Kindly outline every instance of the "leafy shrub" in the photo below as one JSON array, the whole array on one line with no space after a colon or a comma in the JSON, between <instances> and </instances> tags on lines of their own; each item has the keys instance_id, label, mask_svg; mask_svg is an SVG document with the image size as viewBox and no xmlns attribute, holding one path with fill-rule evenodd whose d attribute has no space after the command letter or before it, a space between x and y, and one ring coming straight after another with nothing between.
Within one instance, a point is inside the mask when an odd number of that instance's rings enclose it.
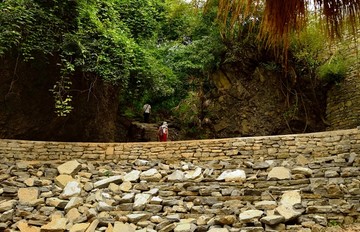
<instances>
[{"instance_id":1,"label":"leafy shrub","mask_svg":"<svg viewBox=\"0 0 360 232\"><path fill-rule=\"evenodd\" d=\"M346 60L342 57L341 56L337 56L332 59L319 67L317 72L320 79L330 84L337 84L341 82L346 76L346 74L348 70L348 64Z\"/></svg>"},{"instance_id":2,"label":"leafy shrub","mask_svg":"<svg viewBox=\"0 0 360 232\"><path fill-rule=\"evenodd\" d=\"M329 224L330 227L336 227L341 225L341 223L335 220L330 220L328 224Z\"/></svg>"},{"instance_id":3,"label":"leafy shrub","mask_svg":"<svg viewBox=\"0 0 360 232\"><path fill-rule=\"evenodd\" d=\"M198 114L199 116L200 105L201 103L199 97L197 93L193 91L189 92L186 98L182 100L178 106L176 107L174 111L177 118L184 124L198 125L199 123Z\"/></svg>"},{"instance_id":4,"label":"leafy shrub","mask_svg":"<svg viewBox=\"0 0 360 232\"><path fill-rule=\"evenodd\" d=\"M59 79L51 90L55 98L55 110L60 115L65 116L71 112L71 82L75 72L94 75L112 84L121 86L122 93L138 99L139 94L149 95L166 96L173 94L176 81L171 69L166 66L156 51L156 37L163 21L164 3L160 0L140 0L136 1L122 0L54 0L50 1L36 0L8 0L0 4L0 56L5 56L11 52L19 55L19 58L26 62L34 60L37 64L45 64L49 62L48 57L59 57Z\"/></svg>"}]
</instances>

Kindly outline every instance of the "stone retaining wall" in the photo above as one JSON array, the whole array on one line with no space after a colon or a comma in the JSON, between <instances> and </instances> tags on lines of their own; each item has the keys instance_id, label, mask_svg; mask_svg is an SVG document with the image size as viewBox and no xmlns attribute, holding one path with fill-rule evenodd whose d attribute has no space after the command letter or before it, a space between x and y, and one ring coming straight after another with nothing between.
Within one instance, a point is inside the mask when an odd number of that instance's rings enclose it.
<instances>
[{"instance_id":1,"label":"stone retaining wall","mask_svg":"<svg viewBox=\"0 0 360 232\"><path fill-rule=\"evenodd\" d=\"M265 159L278 160L284 160L296 158L301 154L309 158L320 159L326 157L343 156L352 152L360 152L360 136L359 129L344 130L293 135L252 137L206 140L168 142L166 143L152 142L148 143L77 143L55 142L24 141L18 140L0 140L0 155L7 160L70 160L74 159L91 160L124 160L133 161L137 159L155 159L177 161L183 160L195 162L200 162L214 160L232 160L241 162L248 159L253 160Z\"/></svg>"},{"instance_id":2,"label":"stone retaining wall","mask_svg":"<svg viewBox=\"0 0 360 232\"><path fill-rule=\"evenodd\" d=\"M360 117L357 116L360 114L360 75L359 44L360 40L358 36L356 43L354 40L354 36L349 36L343 41L352 41L354 42L349 42L347 46L343 45L341 48L342 53L349 59L354 59L356 62L350 67L345 79L339 84L334 85L329 91L328 93L326 113L326 120L331 124L326 130L334 130L347 129L356 127L360 125Z\"/></svg>"},{"instance_id":3,"label":"stone retaining wall","mask_svg":"<svg viewBox=\"0 0 360 232\"><path fill-rule=\"evenodd\" d=\"M330 130L349 129L360 125L360 119L359 115L360 111L360 77L358 69L350 72L349 76L343 81L342 81L340 85L336 85L332 87L328 94L326 114L327 121L331 124L327 129ZM358 64L357 67L360 67Z\"/></svg>"},{"instance_id":4,"label":"stone retaining wall","mask_svg":"<svg viewBox=\"0 0 360 232\"><path fill-rule=\"evenodd\" d=\"M332 224L349 224L360 221L360 128L356 129L307 134L174 142L160 143L72 143L0 140L0 153L4 161L0 164L0 230L11 232L22 231L77 231L96 232L100 231L125 232L141 231L178 232L209 231L216 232L239 231L318 231Z\"/></svg>"}]
</instances>

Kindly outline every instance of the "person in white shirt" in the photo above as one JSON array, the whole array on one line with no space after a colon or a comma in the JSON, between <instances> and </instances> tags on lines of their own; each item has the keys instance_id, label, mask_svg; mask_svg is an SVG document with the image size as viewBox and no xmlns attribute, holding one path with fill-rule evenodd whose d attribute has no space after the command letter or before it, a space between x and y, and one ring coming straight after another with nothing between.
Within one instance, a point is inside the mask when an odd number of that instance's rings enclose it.
<instances>
[{"instance_id":1,"label":"person in white shirt","mask_svg":"<svg viewBox=\"0 0 360 232\"><path fill-rule=\"evenodd\" d=\"M151 110L151 105L149 104L145 104L143 107L144 114L143 112L144 117L144 121L145 123L149 123L150 114Z\"/></svg>"}]
</instances>

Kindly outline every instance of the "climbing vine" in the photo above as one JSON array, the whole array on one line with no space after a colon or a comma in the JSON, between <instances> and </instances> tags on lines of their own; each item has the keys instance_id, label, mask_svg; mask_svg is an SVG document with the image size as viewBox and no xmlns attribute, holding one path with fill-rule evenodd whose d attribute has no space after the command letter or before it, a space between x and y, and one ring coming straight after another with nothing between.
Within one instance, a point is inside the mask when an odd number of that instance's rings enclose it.
<instances>
[{"instance_id":1,"label":"climbing vine","mask_svg":"<svg viewBox=\"0 0 360 232\"><path fill-rule=\"evenodd\" d=\"M22 62L33 62L45 64L49 62L49 57L58 57L59 72L58 79L51 90L54 97L55 110L58 115L65 116L69 114L72 109L71 83L76 73L87 73L98 77L114 85L120 85L124 91L131 86L130 94L139 92L155 90L160 96L163 92L166 96L172 92L173 85L169 83L175 81L171 70L167 68L162 59L156 60L158 56L154 50L163 18L164 6L163 1L151 0L128 1L122 0L53 0L49 1L37 0L7 0L0 5L0 56L12 57L8 54L16 53L20 54ZM165 73L159 70L167 70Z\"/></svg>"}]
</instances>

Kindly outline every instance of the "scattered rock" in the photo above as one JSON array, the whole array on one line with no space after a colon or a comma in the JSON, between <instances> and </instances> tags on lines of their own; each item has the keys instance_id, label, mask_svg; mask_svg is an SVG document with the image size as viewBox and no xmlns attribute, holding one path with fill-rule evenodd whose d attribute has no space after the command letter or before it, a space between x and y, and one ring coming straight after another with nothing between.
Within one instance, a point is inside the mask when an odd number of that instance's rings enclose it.
<instances>
[{"instance_id":1,"label":"scattered rock","mask_svg":"<svg viewBox=\"0 0 360 232\"><path fill-rule=\"evenodd\" d=\"M254 222L254 221L259 219L263 214L264 212L260 210L247 210L241 213L240 212L239 218L240 222L245 223Z\"/></svg>"},{"instance_id":2,"label":"scattered rock","mask_svg":"<svg viewBox=\"0 0 360 232\"><path fill-rule=\"evenodd\" d=\"M268 174L267 180L278 180L291 179L291 175L290 170L284 167L274 167Z\"/></svg>"},{"instance_id":3,"label":"scattered rock","mask_svg":"<svg viewBox=\"0 0 360 232\"><path fill-rule=\"evenodd\" d=\"M137 170L132 170L132 171L124 176L123 181L126 182L126 181L133 182L137 182L139 180L140 176L140 174L141 172Z\"/></svg>"},{"instance_id":4,"label":"scattered rock","mask_svg":"<svg viewBox=\"0 0 360 232\"><path fill-rule=\"evenodd\" d=\"M242 182L246 180L246 176L245 171L241 170L238 170L232 171L227 170L223 172L216 180L225 180L225 182L232 182L230 181Z\"/></svg>"},{"instance_id":5,"label":"scattered rock","mask_svg":"<svg viewBox=\"0 0 360 232\"><path fill-rule=\"evenodd\" d=\"M271 216L266 216L261 218L260 221L265 224L268 225L274 225L279 224L285 221L285 218L283 216L279 215L269 215Z\"/></svg>"},{"instance_id":6,"label":"scattered rock","mask_svg":"<svg viewBox=\"0 0 360 232\"><path fill-rule=\"evenodd\" d=\"M57 169L60 174L69 175L73 175L79 171L81 167L81 165L78 161L74 160L66 162L65 163L58 166Z\"/></svg>"},{"instance_id":7,"label":"scattered rock","mask_svg":"<svg viewBox=\"0 0 360 232\"><path fill-rule=\"evenodd\" d=\"M110 183L113 183L118 184L122 182L122 178L124 178L120 175L115 175L117 176L114 176L95 182L93 187L96 188L101 188L108 187Z\"/></svg>"},{"instance_id":8,"label":"scattered rock","mask_svg":"<svg viewBox=\"0 0 360 232\"><path fill-rule=\"evenodd\" d=\"M237 169L243 164L232 164L229 160L213 161L206 165L183 162L179 165L167 164L137 160L133 165L109 163L103 164L93 163L81 164L76 161L60 164L58 168L52 166L56 174L51 178L39 173L41 169L45 174L48 167L37 162L37 169L33 170L30 164L9 164L9 172L0 184L0 230L11 229L29 232L54 232L59 231L82 232L93 232L97 231L114 232L141 231L146 232L175 231L179 232L208 231L247 231L279 231L289 229L299 230L327 226L328 222L325 215L335 209L350 215L354 212L351 204L344 199L333 198L345 192L350 196L357 196L360 191L360 181L352 177L350 182L338 177L342 175L351 175L356 172L354 168L328 168L323 172L305 167L291 167L295 163L289 160L280 164L290 168L278 167L267 170L274 165L280 165L275 161L254 163L249 161L246 170L252 178L246 178L245 170ZM319 191L332 196L327 206L321 203ZM301 190L292 190L294 185L307 193L307 201L303 202ZM348 215L344 221L351 224L355 219ZM313 178L320 175L331 176L329 180L322 178ZM300 177L292 179L291 173ZM104 175L108 172L115 176Z\"/></svg>"},{"instance_id":9,"label":"scattered rock","mask_svg":"<svg viewBox=\"0 0 360 232\"><path fill-rule=\"evenodd\" d=\"M81 184L76 181L70 181L65 187L60 197L64 199L68 199L74 196L76 196L80 195L81 191Z\"/></svg>"}]
</instances>

